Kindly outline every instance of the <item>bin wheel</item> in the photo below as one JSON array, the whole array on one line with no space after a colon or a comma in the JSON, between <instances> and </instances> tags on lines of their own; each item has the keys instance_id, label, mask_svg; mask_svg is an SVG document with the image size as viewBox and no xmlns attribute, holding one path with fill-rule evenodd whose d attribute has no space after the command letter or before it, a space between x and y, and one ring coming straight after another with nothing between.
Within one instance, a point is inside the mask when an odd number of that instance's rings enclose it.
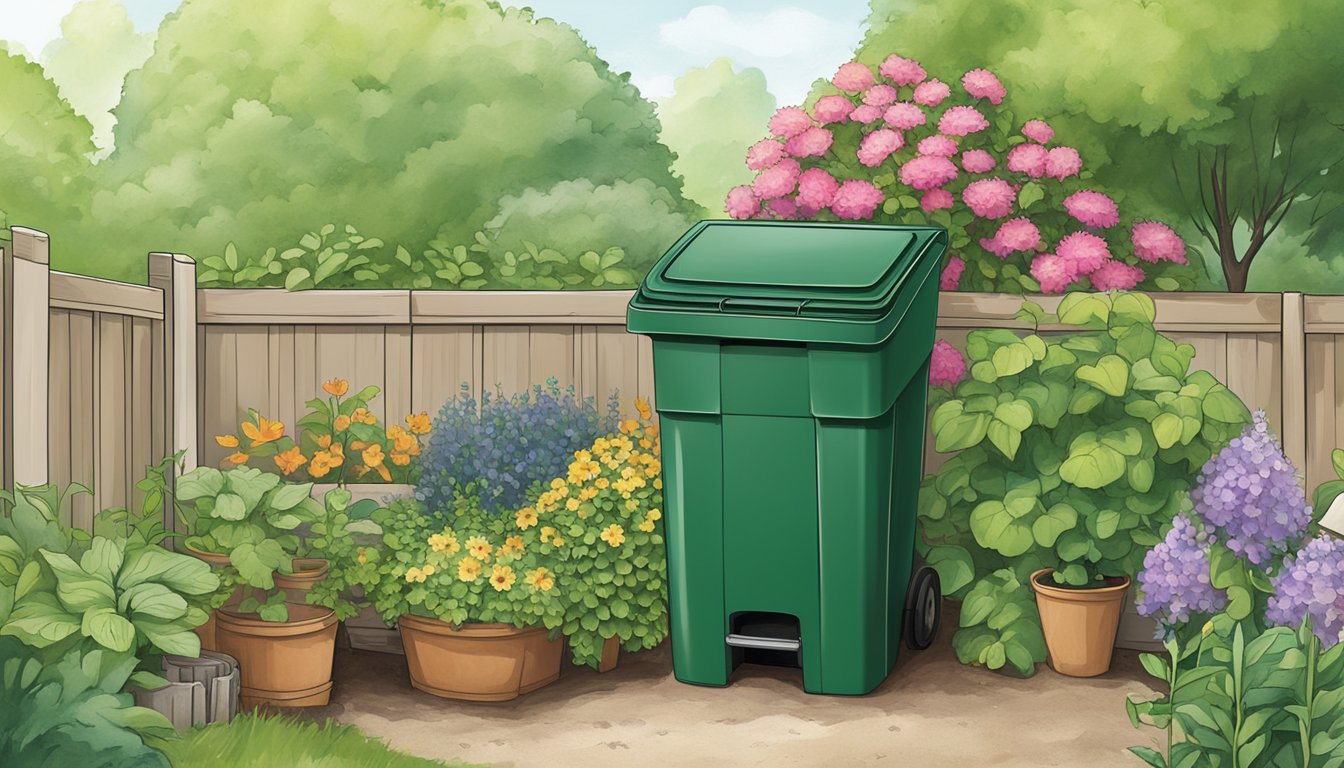
<instances>
[{"instance_id":1,"label":"bin wheel","mask_svg":"<svg viewBox=\"0 0 1344 768\"><path fill-rule=\"evenodd\" d=\"M937 636L941 615L941 592L939 576L934 569L926 566L918 569L913 576L907 596L904 620L907 646L913 650L923 650L929 647Z\"/></svg>"}]
</instances>

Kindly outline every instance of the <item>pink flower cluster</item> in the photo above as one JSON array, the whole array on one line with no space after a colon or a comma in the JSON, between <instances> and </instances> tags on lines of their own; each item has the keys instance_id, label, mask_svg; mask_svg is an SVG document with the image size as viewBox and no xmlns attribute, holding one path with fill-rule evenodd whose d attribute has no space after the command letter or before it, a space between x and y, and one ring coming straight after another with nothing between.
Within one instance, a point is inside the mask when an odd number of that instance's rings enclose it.
<instances>
[{"instance_id":1,"label":"pink flower cluster","mask_svg":"<svg viewBox=\"0 0 1344 768\"><path fill-rule=\"evenodd\" d=\"M939 338L934 344L929 366L929 381L932 386L952 388L966 377L967 369L966 362L961 353L947 341Z\"/></svg>"},{"instance_id":2,"label":"pink flower cluster","mask_svg":"<svg viewBox=\"0 0 1344 768\"><path fill-rule=\"evenodd\" d=\"M949 255L939 283L945 291L959 287L971 261L1010 258L1048 294L1088 285L1095 290L1133 290L1147 277L1143 264L1186 264L1185 244L1170 227L1155 221L1135 221L1125 239L1116 198L1084 185L1082 157L1074 147L1055 143L1055 130L1040 118L1020 124L1020 135L1001 136L1001 108L1008 95L1003 82L989 70L973 69L950 83L934 78L916 61L892 54L874 68L856 60L841 65L830 80L837 92L822 96L811 107L785 106L768 120L769 135L746 150L746 165L757 174L751 183L730 190L724 208L734 218L869 220L877 216L919 224L931 219L950 228L959 251ZM971 270L978 280L995 269Z\"/></svg>"}]
</instances>

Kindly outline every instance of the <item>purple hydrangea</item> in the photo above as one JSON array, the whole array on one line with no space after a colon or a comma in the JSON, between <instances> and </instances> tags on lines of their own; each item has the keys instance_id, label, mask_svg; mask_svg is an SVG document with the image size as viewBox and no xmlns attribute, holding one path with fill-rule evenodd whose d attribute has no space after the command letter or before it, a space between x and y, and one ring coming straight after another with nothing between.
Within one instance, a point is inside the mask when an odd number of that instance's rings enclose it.
<instances>
[{"instance_id":1,"label":"purple hydrangea","mask_svg":"<svg viewBox=\"0 0 1344 768\"><path fill-rule=\"evenodd\" d=\"M1275 592L1268 602L1265 618L1272 624L1297 628L1307 614L1311 617L1314 632L1325 647L1330 647L1340 640L1344 627L1344 541L1330 536L1322 536L1312 540L1295 555L1288 558L1280 572L1270 580Z\"/></svg>"},{"instance_id":2,"label":"purple hydrangea","mask_svg":"<svg viewBox=\"0 0 1344 768\"><path fill-rule=\"evenodd\" d=\"M1154 617L1164 628L1189 622L1193 614L1211 614L1220 610L1228 603L1225 592L1212 586L1210 579L1209 547L1217 541L1209 532L1197 526L1182 512L1174 518L1172 528L1164 539L1145 555L1144 566L1137 577L1143 593L1136 609L1140 615Z\"/></svg>"},{"instance_id":3,"label":"purple hydrangea","mask_svg":"<svg viewBox=\"0 0 1344 768\"><path fill-rule=\"evenodd\" d=\"M1263 411L1256 411L1252 424L1205 464L1191 496L1196 511L1231 551L1258 566L1267 566L1293 549L1305 534L1311 519L1311 512L1293 466L1284 455L1278 442L1270 431Z\"/></svg>"},{"instance_id":4,"label":"purple hydrangea","mask_svg":"<svg viewBox=\"0 0 1344 768\"><path fill-rule=\"evenodd\" d=\"M599 412L591 398L580 399L572 386L562 391L554 379L548 380L546 387L536 386L530 391L508 397L483 394L479 406L466 390L445 402L437 415L421 460L421 475L414 494L430 513L447 512L456 493L471 482L484 510L497 512L515 509L526 503L529 486L563 475L575 451L590 445L595 438L617 431L619 401L616 392L610 397L606 415Z\"/></svg>"}]
</instances>

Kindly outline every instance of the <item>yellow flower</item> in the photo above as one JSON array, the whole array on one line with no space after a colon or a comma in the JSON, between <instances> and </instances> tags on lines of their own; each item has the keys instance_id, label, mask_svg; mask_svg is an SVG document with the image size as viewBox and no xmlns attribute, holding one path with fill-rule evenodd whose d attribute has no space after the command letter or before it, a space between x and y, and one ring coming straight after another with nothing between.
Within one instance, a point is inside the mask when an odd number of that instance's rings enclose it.
<instances>
[{"instance_id":1,"label":"yellow flower","mask_svg":"<svg viewBox=\"0 0 1344 768\"><path fill-rule=\"evenodd\" d=\"M656 521L662 518L662 514L659 508L653 508L648 512L647 517L652 520Z\"/></svg>"},{"instance_id":2,"label":"yellow flower","mask_svg":"<svg viewBox=\"0 0 1344 768\"><path fill-rule=\"evenodd\" d=\"M406 434L405 430L400 425L393 424L386 429L385 433L388 438L394 439L401 434Z\"/></svg>"},{"instance_id":3,"label":"yellow flower","mask_svg":"<svg viewBox=\"0 0 1344 768\"><path fill-rule=\"evenodd\" d=\"M483 562L488 562L493 548L489 541L484 536L473 536L467 540L466 547L471 556Z\"/></svg>"},{"instance_id":4,"label":"yellow flower","mask_svg":"<svg viewBox=\"0 0 1344 768\"><path fill-rule=\"evenodd\" d=\"M422 567L422 575L427 576L431 575L437 571L435 566L431 564L428 564Z\"/></svg>"},{"instance_id":5,"label":"yellow flower","mask_svg":"<svg viewBox=\"0 0 1344 768\"><path fill-rule=\"evenodd\" d=\"M420 569L412 567L407 570L405 574L405 579L407 583L412 583L418 581L424 581Z\"/></svg>"},{"instance_id":6,"label":"yellow flower","mask_svg":"<svg viewBox=\"0 0 1344 768\"><path fill-rule=\"evenodd\" d=\"M362 457L365 464L370 467L376 467L382 464L385 457L381 445L376 444L372 444L363 449L362 453Z\"/></svg>"},{"instance_id":7,"label":"yellow flower","mask_svg":"<svg viewBox=\"0 0 1344 768\"><path fill-rule=\"evenodd\" d=\"M640 447L646 450L650 449L654 446L652 442L646 438L641 438L639 442Z\"/></svg>"},{"instance_id":8,"label":"yellow flower","mask_svg":"<svg viewBox=\"0 0 1344 768\"><path fill-rule=\"evenodd\" d=\"M577 461L584 462L591 461L592 456L589 450L579 450L574 453L574 457Z\"/></svg>"},{"instance_id":9,"label":"yellow flower","mask_svg":"<svg viewBox=\"0 0 1344 768\"><path fill-rule=\"evenodd\" d=\"M332 467L338 467L342 465L344 461L344 448L342 444L338 443L335 443L330 446L329 452L331 456L330 463Z\"/></svg>"},{"instance_id":10,"label":"yellow flower","mask_svg":"<svg viewBox=\"0 0 1344 768\"><path fill-rule=\"evenodd\" d=\"M393 452L391 455L391 459L394 465L401 466L408 466L410 463L410 456L404 453Z\"/></svg>"},{"instance_id":11,"label":"yellow flower","mask_svg":"<svg viewBox=\"0 0 1344 768\"><path fill-rule=\"evenodd\" d=\"M551 488L556 491L560 491L568 487L564 479L556 478L551 481Z\"/></svg>"},{"instance_id":12,"label":"yellow flower","mask_svg":"<svg viewBox=\"0 0 1344 768\"><path fill-rule=\"evenodd\" d=\"M557 548L563 546L565 541L562 537L556 536L550 542L552 546Z\"/></svg>"},{"instance_id":13,"label":"yellow flower","mask_svg":"<svg viewBox=\"0 0 1344 768\"><path fill-rule=\"evenodd\" d=\"M258 423L254 425L250 422L242 422L241 427L244 435L250 439L253 448L280 438L283 434L283 424L278 421L274 422L270 421L263 416L258 416Z\"/></svg>"},{"instance_id":14,"label":"yellow flower","mask_svg":"<svg viewBox=\"0 0 1344 768\"><path fill-rule=\"evenodd\" d=\"M626 502L625 506L627 511L634 511L638 506L638 501L634 499L631 499Z\"/></svg>"},{"instance_id":15,"label":"yellow flower","mask_svg":"<svg viewBox=\"0 0 1344 768\"><path fill-rule=\"evenodd\" d=\"M525 583L534 588L543 591L549 591L554 585L554 579L550 572L544 567L539 567L526 573L525 578Z\"/></svg>"},{"instance_id":16,"label":"yellow flower","mask_svg":"<svg viewBox=\"0 0 1344 768\"><path fill-rule=\"evenodd\" d=\"M536 525L538 521L537 511L531 507L525 507L515 512L515 523L519 529L524 530Z\"/></svg>"},{"instance_id":17,"label":"yellow flower","mask_svg":"<svg viewBox=\"0 0 1344 768\"><path fill-rule=\"evenodd\" d=\"M566 503L566 508L570 511L576 511L579 509L580 503L579 499L575 498L569 498Z\"/></svg>"},{"instance_id":18,"label":"yellow flower","mask_svg":"<svg viewBox=\"0 0 1344 768\"><path fill-rule=\"evenodd\" d=\"M635 431L639 426L638 422L628 419L620 422L619 426L620 430L623 434L629 434Z\"/></svg>"},{"instance_id":19,"label":"yellow flower","mask_svg":"<svg viewBox=\"0 0 1344 768\"><path fill-rule=\"evenodd\" d=\"M416 434L425 434L430 431L431 425L427 412L423 411L418 414L411 414L406 417L406 422L411 431Z\"/></svg>"},{"instance_id":20,"label":"yellow flower","mask_svg":"<svg viewBox=\"0 0 1344 768\"><path fill-rule=\"evenodd\" d=\"M315 442L317 446L323 449L327 449L330 448L332 439L330 435L321 435L315 438Z\"/></svg>"},{"instance_id":21,"label":"yellow flower","mask_svg":"<svg viewBox=\"0 0 1344 768\"><path fill-rule=\"evenodd\" d=\"M553 536L555 535L556 531L553 527L545 526L540 529L540 537L542 542L544 543Z\"/></svg>"},{"instance_id":22,"label":"yellow flower","mask_svg":"<svg viewBox=\"0 0 1344 768\"><path fill-rule=\"evenodd\" d=\"M359 564L364 564L367 562L367 558L365 548L362 547L358 549L357 560Z\"/></svg>"},{"instance_id":23,"label":"yellow flower","mask_svg":"<svg viewBox=\"0 0 1344 768\"><path fill-rule=\"evenodd\" d=\"M428 540L431 549L435 552L451 555L455 553L460 549L460 545L456 537L450 534L441 533L431 535Z\"/></svg>"},{"instance_id":24,"label":"yellow flower","mask_svg":"<svg viewBox=\"0 0 1344 768\"><path fill-rule=\"evenodd\" d=\"M599 477L594 484L598 489L606 489L610 484L609 480L604 477Z\"/></svg>"},{"instance_id":25,"label":"yellow flower","mask_svg":"<svg viewBox=\"0 0 1344 768\"><path fill-rule=\"evenodd\" d=\"M326 476L329 472L331 468L331 458L330 454L324 451L319 451L313 457L309 465L309 476L316 478L320 478Z\"/></svg>"},{"instance_id":26,"label":"yellow flower","mask_svg":"<svg viewBox=\"0 0 1344 768\"><path fill-rule=\"evenodd\" d=\"M510 590L516 579L515 571L509 565L495 565L490 578L490 583L495 590L500 592Z\"/></svg>"},{"instance_id":27,"label":"yellow flower","mask_svg":"<svg viewBox=\"0 0 1344 768\"><path fill-rule=\"evenodd\" d=\"M237 448L239 445L239 441L235 435L216 435L215 439L219 446L230 448Z\"/></svg>"},{"instance_id":28,"label":"yellow flower","mask_svg":"<svg viewBox=\"0 0 1344 768\"><path fill-rule=\"evenodd\" d=\"M653 521L646 518L638 527L640 531L645 532L651 532L654 530L655 526Z\"/></svg>"},{"instance_id":29,"label":"yellow flower","mask_svg":"<svg viewBox=\"0 0 1344 768\"><path fill-rule=\"evenodd\" d=\"M337 378L333 378L323 383L323 389L330 394L337 397L343 396L347 393L349 386L349 381Z\"/></svg>"},{"instance_id":30,"label":"yellow flower","mask_svg":"<svg viewBox=\"0 0 1344 768\"><path fill-rule=\"evenodd\" d=\"M507 537L505 541L505 548L520 551L524 550L524 544L521 536L515 535Z\"/></svg>"},{"instance_id":31,"label":"yellow flower","mask_svg":"<svg viewBox=\"0 0 1344 768\"><path fill-rule=\"evenodd\" d=\"M635 400L635 407L641 419L648 420L651 418L652 414L650 407L646 399L638 396Z\"/></svg>"},{"instance_id":32,"label":"yellow flower","mask_svg":"<svg viewBox=\"0 0 1344 768\"><path fill-rule=\"evenodd\" d=\"M351 421L362 423L367 425L371 425L375 424L377 420L376 416L363 407L359 407L351 415Z\"/></svg>"},{"instance_id":33,"label":"yellow flower","mask_svg":"<svg viewBox=\"0 0 1344 768\"><path fill-rule=\"evenodd\" d=\"M350 425L351 421L350 417L343 415L338 415L334 422L334 427L335 431L340 432L345 431Z\"/></svg>"},{"instance_id":34,"label":"yellow flower","mask_svg":"<svg viewBox=\"0 0 1344 768\"><path fill-rule=\"evenodd\" d=\"M624 530L619 524L613 524L601 533L600 538L613 548L619 547L625 539Z\"/></svg>"},{"instance_id":35,"label":"yellow flower","mask_svg":"<svg viewBox=\"0 0 1344 768\"><path fill-rule=\"evenodd\" d=\"M294 446L289 449L276 455L273 460L277 466L282 470L283 474L288 475L294 472L298 467L307 462L307 458L302 455L297 446Z\"/></svg>"},{"instance_id":36,"label":"yellow flower","mask_svg":"<svg viewBox=\"0 0 1344 768\"><path fill-rule=\"evenodd\" d=\"M662 478L658 477L653 479L652 485L654 489L661 490L663 487L663 483Z\"/></svg>"},{"instance_id":37,"label":"yellow flower","mask_svg":"<svg viewBox=\"0 0 1344 768\"><path fill-rule=\"evenodd\" d=\"M458 579L464 582L474 582L480 575L482 568L482 563L476 559L470 557L466 557L461 560L458 565Z\"/></svg>"},{"instance_id":38,"label":"yellow flower","mask_svg":"<svg viewBox=\"0 0 1344 768\"><path fill-rule=\"evenodd\" d=\"M226 456L226 461L236 466L246 463L250 457L247 454L240 451L236 451L227 457Z\"/></svg>"},{"instance_id":39,"label":"yellow flower","mask_svg":"<svg viewBox=\"0 0 1344 768\"><path fill-rule=\"evenodd\" d=\"M587 487L580 490L579 499L582 501L590 500L598 495L598 489L591 487Z\"/></svg>"},{"instance_id":40,"label":"yellow flower","mask_svg":"<svg viewBox=\"0 0 1344 768\"><path fill-rule=\"evenodd\" d=\"M409 453L418 447L418 440L411 434L401 431L398 435L389 435L393 440L393 446L394 450L404 453Z\"/></svg>"}]
</instances>

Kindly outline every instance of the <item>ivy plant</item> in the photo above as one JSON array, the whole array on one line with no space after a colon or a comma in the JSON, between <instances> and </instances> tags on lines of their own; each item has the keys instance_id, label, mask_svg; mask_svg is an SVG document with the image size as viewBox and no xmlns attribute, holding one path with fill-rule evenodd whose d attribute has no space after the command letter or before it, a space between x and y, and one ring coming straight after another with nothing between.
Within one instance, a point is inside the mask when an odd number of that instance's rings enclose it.
<instances>
[{"instance_id":1,"label":"ivy plant","mask_svg":"<svg viewBox=\"0 0 1344 768\"><path fill-rule=\"evenodd\" d=\"M970 376L949 390L935 388L930 393L931 423L937 451L957 453L921 484L919 552L940 574L946 594L966 599L980 581L1005 568L1013 573L1022 594L1030 596L1030 574L1048 566L1056 583L1081 588L1109 576L1133 576L1141 567L1145 551L1160 541L1202 465L1249 421L1251 415L1240 399L1206 371L1190 371L1195 349L1156 332L1153 300L1140 293L1066 294L1053 315L1028 300L1017 316L1031 331L976 330L965 341ZM1044 660L1044 647L1009 637L1002 658ZM986 663L968 651L976 633L963 629L954 640L964 660ZM993 592L1006 604L1012 591L1001 581Z\"/></svg>"}]
</instances>

